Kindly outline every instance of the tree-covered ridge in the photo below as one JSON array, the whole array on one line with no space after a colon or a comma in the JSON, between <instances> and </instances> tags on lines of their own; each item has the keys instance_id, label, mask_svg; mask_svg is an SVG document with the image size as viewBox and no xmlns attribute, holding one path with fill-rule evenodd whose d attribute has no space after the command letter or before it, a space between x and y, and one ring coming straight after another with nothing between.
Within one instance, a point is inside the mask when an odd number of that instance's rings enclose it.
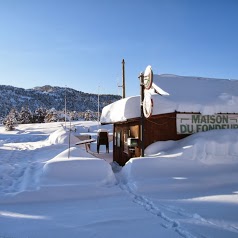
<instances>
[{"instance_id":1,"label":"tree-covered ridge","mask_svg":"<svg viewBox=\"0 0 238 238\"><path fill-rule=\"evenodd\" d=\"M69 88L57 87L53 87L48 85L41 87L36 87L32 89L26 89L14 87L12 86L0 85L0 117L4 118L13 108L20 112L22 108L27 108L33 112L39 108L43 108L47 110L53 108L58 111L64 110L65 104L65 93L66 95L67 107L67 111L85 112L88 110L95 112L99 111L98 110L98 94L94 94L86 93ZM103 94L99 96L99 107L101 112L103 107L115 101L120 99L121 97L117 95Z\"/></svg>"}]
</instances>

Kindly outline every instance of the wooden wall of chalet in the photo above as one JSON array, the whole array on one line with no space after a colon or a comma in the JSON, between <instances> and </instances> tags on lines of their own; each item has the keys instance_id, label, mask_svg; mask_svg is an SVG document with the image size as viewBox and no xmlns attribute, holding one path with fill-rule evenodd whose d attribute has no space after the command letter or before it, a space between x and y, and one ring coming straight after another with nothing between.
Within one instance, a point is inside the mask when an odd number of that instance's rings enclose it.
<instances>
[{"instance_id":1,"label":"wooden wall of chalet","mask_svg":"<svg viewBox=\"0 0 238 238\"><path fill-rule=\"evenodd\" d=\"M181 135L177 134L176 127L176 113L169 113L167 114L163 114L151 117L152 118L145 119L145 124L144 139L145 149L149 145L157 141L176 140L182 139L188 135ZM121 165L124 165L130 158L135 157L139 157L141 154L140 150L141 150L140 144L135 149L135 153L131 153L128 149L126 141L128 137L136 138L140 138L140 118L136 118L129 121L114 124L114 140L113 157L114 161L115 161Z\"/></svg>"},{"instance_id":2,"label":"wooden wall of chalet","mask_svg":"<svg viewBox=\"0 0 238 238\"><path fill-rule=\"evenodd\" d=\"M170 113L158 115L151 117L152 118L145 119L145 129L144 134L145 132L144 140L145 138L144 144L145 142L145 148L149 145L157 141L178 140L183 138L187 136L188 135L185 135L177 134L176 125L176 113L174 112L175 113Z\"/></svg>"}]
</instances>

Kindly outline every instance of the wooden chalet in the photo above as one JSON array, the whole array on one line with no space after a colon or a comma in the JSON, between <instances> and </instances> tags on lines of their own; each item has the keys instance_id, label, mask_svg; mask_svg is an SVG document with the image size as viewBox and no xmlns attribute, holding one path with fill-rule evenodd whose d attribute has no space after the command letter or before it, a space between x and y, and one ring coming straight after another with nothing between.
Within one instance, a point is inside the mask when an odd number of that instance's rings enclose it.
<instances>
[{"instance_id":1,"label":"wooden chalet","mask_svg":"<svg viewBox=\"0 0 238 238\"><path fill-rule=\"evenodd\" d=\"M114 124L113 160L123 165L131 158L141 156L141 149L143 145L145 148L151 144L158 141L177 140L181 139L193 133L215 129L234 129L238 128L238 81L234 80L201 78L170 75L154 75L154 82L152 88L144 93L149 97L151 114L144 119L143 142L142 146L141 131L141 125L142 121L141 116L140 96L136 96L122 99L103 108L101 119L101 124Z\"/></svg>"}]
</instances>

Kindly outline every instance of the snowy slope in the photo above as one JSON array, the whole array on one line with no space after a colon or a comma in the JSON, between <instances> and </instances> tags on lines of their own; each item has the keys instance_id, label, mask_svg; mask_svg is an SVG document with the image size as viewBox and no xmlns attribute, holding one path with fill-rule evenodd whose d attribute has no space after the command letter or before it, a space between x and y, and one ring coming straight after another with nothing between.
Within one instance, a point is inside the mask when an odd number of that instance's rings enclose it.
<instances>
[{"instance_id":1,"label":"snowy slope","mask_svg":"<svg viewBox=\"0 0 238 238\"><path fill-rule=\"evenodd\" d=\"M0 92L1 90L0 99L1 102L0 107L0 117L4 117L7 116L11 109L15 109L20 112L22 107L26 107L30 109L32 113L37 109L40 108L50 109L55 108L58 112L64 109L65 92L67 97L67 110L70 111L84 112L87 110L98 111L98 94L94 94L86 93L69 88L59 87L54 87L47 85L42 87L38 87L31 89L26 89L14 87L12 86L0 85ZM119 100L121 97L117 95L111 95L101 94L99 103L101 111L102 107L116 100Z\"/></svg>"},{"instance_id":2,"label":"snowy slope","mask_svg":"<svg viewBox=\"0 0 238 238\"><path fill-rule=\"evenodd\" d=\"M86 153L85 148L74 146L78 134L96 136L98 129L105 128L95 122L74 122L74 126L77 130L69 135L69 130L64 130L60 123L40 124L28 124L18 126L15 131L7 132L0 126L0 237L10 237L14 238L27 237L37 238L42 237L129 237L184 237L188 238L195 237L238 237L238 145L238 137L235 130L221 130L195 134L179 141L158 142L146 147L146 158L135 158L129 161L123 168L112 162L112 142L110 142L110 154L105 153L105 148L101 148L99 154L95 153L96 149L96 144L92 142L90 154ZM109 125L105 127L111 133L113 128ZM69 154L68 146L69 139L72 143Z\"/></svg>"}]
</instances>

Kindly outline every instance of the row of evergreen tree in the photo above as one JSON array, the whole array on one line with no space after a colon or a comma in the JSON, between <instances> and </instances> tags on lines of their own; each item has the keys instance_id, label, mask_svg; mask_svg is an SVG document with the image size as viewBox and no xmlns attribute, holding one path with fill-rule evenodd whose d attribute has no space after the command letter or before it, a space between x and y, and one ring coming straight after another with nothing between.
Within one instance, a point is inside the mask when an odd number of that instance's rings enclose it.
<instances>
[{"instance_id":1,"label":"row of evergreen tree","mask_svg":"<svg viewBox=\"0 0 238 238\"><path fill-rule=\"evenodd\" d=\"M19 112L15 109L11 109L11 110L7 116L3 119L3 125L4 123L6 129L9 130L13 130L15 125L19 124L40 123L56 122L63 121L68 120L66 121L87 120L97 120L98 116L98 113L93 112L88 110L89 111L83 112L75 112L77 111L69 112L65 113L64 111L57 111L57 110L53 108L49 110L42 108L38 108L33 112L27 107L22 107L22 108Z\"/></svg>"}]
</instances>

